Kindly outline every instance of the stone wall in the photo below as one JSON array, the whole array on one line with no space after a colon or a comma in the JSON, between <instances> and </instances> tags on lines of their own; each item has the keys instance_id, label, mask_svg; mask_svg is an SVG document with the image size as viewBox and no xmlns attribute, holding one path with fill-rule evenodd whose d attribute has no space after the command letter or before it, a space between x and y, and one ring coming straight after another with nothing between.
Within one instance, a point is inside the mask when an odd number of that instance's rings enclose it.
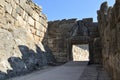
<instances>
[{"instance_id":1,"label":"stone wall","mask_svg":"<svg viewBox=\"0 0 120 80\"><path fill-rule=\"evenodd\" d=\"M50 58L51 54L47 52L48 48L47 46L42 44L43 41L45 44L45 40L48 38L45 36L44 35L46 34L47 26L47 19L45 15L43 13L42 15L41 7L40 7L35 4L30 0L0 0L0 80L3 78L8 77L13 77L11 76L19 75L24 73L29 72L42 66L47 64L49 60L50 63L51 59Z\"/></svg>"},{"instance_id":2,"label":"stone wall","mask_svg":"<svg viewBox=\"0 0 120 80\"><path fill-rule=\"evenodd\" d=\"M59 62L66 62L72 60L73 60L72 49L72 45L87 44L89 44L90 48L89 46L90 55L89 58L91 63L99 63L101 58L101 55L100 57L98 56L102 54L99 52L100 50L100 46L96 44L99 44L98 37L99 39L98 24L96 23L94 23L92 18L86 18L82 20L70 19L67 20L63 19L65 20L52 21L48 23L48 45L53 53L53 54L55 57L55 59ZM99 51L97 51L98 49Z\"/></svg>"},{"instance_id":3,"label":"stone wall","mask_svg":"<svg viewBox=\"0 0 120 80\"><path fill-rule=\"evenodd\" d=\"M67 20L63 19L65 20L52 21L48 23L48 45L50 48L53 54L58 62L67 62L67 56L68 52L67 54L68 50L67 52L68 37L69 39L71 35L70 33L71 29L75 27L77 23L76 19L71 19Z\"/></svg>"},{"instance_id":4,"label":"stone wall","mask_svg":"<svg viewBox=\"0 0 120 80\"><path fill-rule=\"evenodd\" d=\"M114 6L112 7L108 7L107 2L104 2L101 6L99 11L98 12L98 17L99 29L100 35L102 46L102 53L103 61L103 65L113 79L111 80L120 80L120 75L119 77L120 73L120 1L118 0L116 0L116 2Z\"/></svg>"},{"instance_id":5,"label":"stone wall","mask_svg":"<svg viewBox=\"0 0 120 80\"><path fill-rule=\"evenodd\" d=\"M11 77L16 76L30 72L34 70L42 67L50 63L50 64L54 62L56 58L57 62L66 62L72 60L72 45L76 45L89 44L89 57L90 63L101 63L103 58L103 64L106 69L113 75L113 79L115 80L119 80L120 78L118 74L120 74L119 66L120 41L119 37L120 33L120 26L119 28L120 22L120 14L119 16L120 1L116 0L116 3L113 8L108 8L108 7L105 2L102 4L100 9L98 12L99 32L98 31L98 23L93 22L93 18L86 18L82 20L72 19L70 19L66 20L66 19L55 21L51 21L47 23L47 19L45 15L43 14L42 13L42 9L31 1L32 0L1 0L0 3L0 41L1 39L0 46L0 80L2 79ZM101 46L102 48L102 53L101 50ZM103 53L102 55L100 54Z\"/></svg>"}]
</instances>

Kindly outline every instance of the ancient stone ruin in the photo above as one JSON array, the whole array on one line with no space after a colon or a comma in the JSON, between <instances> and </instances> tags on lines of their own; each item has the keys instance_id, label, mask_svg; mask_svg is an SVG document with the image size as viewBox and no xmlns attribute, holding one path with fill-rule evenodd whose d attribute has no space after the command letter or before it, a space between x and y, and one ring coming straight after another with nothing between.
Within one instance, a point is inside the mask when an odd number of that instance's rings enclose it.
<instances>
[{"instance_id":1,"label":"ancient stone ruin","mask_svg":"<svg viewBox=\"0 0 120 80\"><path fill-rule=\"evenodd\" d=\"M85 18L81 20L74 19L70 19L66 20L66 19L47 22L47 18L42 12L42 11L41 7L35 4L30 0L1 0L0 3L0 41L1 39L0 46L0 80L28 73L32 71L43 67L47 65L53 65L57 63L64 63L73 60L74 53L73 55L72 49L74 45L88 45L89 53L89 64L101 64L106 70L113 80L120 80L119 73L120 75L120 61L119 63L120 57L120 1L116 0L116 4L112 7L108 7L107 2L105 2L101 5L100 10L97 11L98 15L98 22L93 22L93 18ZM78 57L77 55L74 56Z\"/></svg>"},{"instance_id":2,"label":"ancient stone ruin","mask_svg":"<svg viewBox=\"0 0 120 80\"><path fill-rule=\"evenodd\" d=\"M41 7L38 6L29 0L1 0L0 3L0 41L1 39L0 46L0 80L6 78L6 77L8 78L14 76L21 75L19 74L27 73L36 69L49 63L49 62L53 62L54 58L52 58L49 48L44 44L43 46L43 43L46 43L47 37L45 36L48 25L46 16L41 12Z\"/></svg>"},{"instance_id":3,"label":"ancient stone ruin","mask_svg":"<svg viewBox=\"0 0 120 80\"><path fill-rule=\"evenodd\" d=\"M98 9L98 28L100 36L102 47L102 64L104 67L108 72L112 78L112 80L120 80L120 75L119 77L120 73L120 1L118 0L116 0L116 2L113 7L108 7L107 2L104 2L101 6L99 11Z\"/></svg>"},{"instance_id":4,"label":"ancient stone ruin","mask_svg":"<svg viewBox=\"0 0 120 80\"><path fill-rule=\"evenodd\" d=\"M101 50L99 42L100 38L99 37L98 27L98 23L94 23L92 18L86 18L82 20L73 19L57 21L49 22L48 25L48 45L52 52L55 58L58 62L66 62L72 60L73 56L72 58L72 45L77 44L89 44L90 48L89 50L90 54L89 59L90 57L90 63L101 63L101 55L100 50ZM96 50L98 51L96 54Z\"/></svg>"}]
</instances>

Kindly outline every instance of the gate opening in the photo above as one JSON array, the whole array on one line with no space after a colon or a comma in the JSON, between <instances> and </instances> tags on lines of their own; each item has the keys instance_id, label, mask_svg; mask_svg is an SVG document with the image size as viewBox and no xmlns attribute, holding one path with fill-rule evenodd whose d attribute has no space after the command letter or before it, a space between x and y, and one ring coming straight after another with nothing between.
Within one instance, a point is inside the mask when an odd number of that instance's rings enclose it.
<instances>
[{"instance_id":1,"label":"gate opening","mask_svg":"<svg viewBox=\"0 0 120 80\"><path fill-rule=\"evenodd\" d=\"M72 49L73 61L89 61L89 45L87 44L81 44L79 45L72 45Z\"/></svg>"}]
</instances>

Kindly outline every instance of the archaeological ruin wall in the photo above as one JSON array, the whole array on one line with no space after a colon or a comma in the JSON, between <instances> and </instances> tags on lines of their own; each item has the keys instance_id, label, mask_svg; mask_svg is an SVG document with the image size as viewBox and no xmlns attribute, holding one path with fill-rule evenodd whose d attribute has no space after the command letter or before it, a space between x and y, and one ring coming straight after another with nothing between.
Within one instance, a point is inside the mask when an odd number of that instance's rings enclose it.
<instances>
[{"instance_id":1,"label":"archaeological ruin wall","mask_svg":"<svg viewBox=\"0 0 120 80\"><path fill-rule=\"evenodd\" d=\"M68 45L67 47L68 41L68 37L69 39L71 35L70 34L71 29L77 25L77 20L75 19L64 20L66 19L59 21L60 20L56 21L52 21L48 23L48 45L50 48L53 54L58 62L67 62L68 61L67 59L68 55L67 57L68 52L67 49Z\"/></svg>"},{"instance_id":2,"label":"archaeological ruin wall","mask_svg":"<svg viewBox=\"0 0 120 80\"><path fill-rule=\"evenodd\" d=\"M45 36L46 32L48 25L46 16L43 14L42 13L42 9L31 1L32 0L0 0L0 41L1 39L0 46L0 80L6 78L6 77L10 77L18 75L25 73L27 73L45 65L49 62L51 62L50 56L52 59L50 52L49 54L48 48L47 46L42 44L43 42L46 43L47 37Z\"/></svg>"},{"instance_id":3,"label":"archaeological ruin wall","mask_svg":"<svg viewBox=\"0 0 120 80\"><path fill-rule=\"evenodd\" d=\"M108 7L107 3L105 1L101 6L99 11L98 9L98 24L97 22L93 22L93 18L87 18L80 20L74 19L70 19L66 20L66 19L47 22L47 18L42 12L42 11L41 7L35 4L30 0L1 0L0 3L0 41L1 39L0 46L0 80L7 78L8 78L19 75L28 73L36 69L39 69L46 65L51 64L55 62L60 62L64 63L73 60L72 47L74 45L89 45L89 63L94 63L103 64L104 67L113 78L113 80L120 80L119 73L120 75L120 61L119 63L120 57L120 14L120 1L116 0L116 4L112 7Z\"/></svg>"},{"instance_id":4,"label":"archaeological ruin wall","mask_svg":"<svg viewBox=\"0 0 120 80\"><path fill-rule=\"evenodd\" d=\"M101 63L101 53L100 51L101 49L99 41L100 40L99 35L98 28L98 24L94 22L92 18L86 18L82 20L72 19L65 20L51 21L48 23L48 45L52 52L55 58L58 62L66 62L72 60L73 60L72 47L72 45L87 44L91 47L89 47L90 56L89 54L90 63Z\"/></svg>"},{"instance_id":5,"label":"archaeological ruin wall","mask_svg":"<svg viewBox=\"0 0 120 80\"><path fill-rule=\"evenodd\" d=\"M120 80L120 1L118 0L116 0L116 2L113 7L108 7L108 6L107 2L104 2L101 6L99 11L98 9L98 20L99 26L98 26L100 34L101 41L102 45L102 51L103 65L108 72L112 78L112 80Z\"/></svg>"}]
</instances>

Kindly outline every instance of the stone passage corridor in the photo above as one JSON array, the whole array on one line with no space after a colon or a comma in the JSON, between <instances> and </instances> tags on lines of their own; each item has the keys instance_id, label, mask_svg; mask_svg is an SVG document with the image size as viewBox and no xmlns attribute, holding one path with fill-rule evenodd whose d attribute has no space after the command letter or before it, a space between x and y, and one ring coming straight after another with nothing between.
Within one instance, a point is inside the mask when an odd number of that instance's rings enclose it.
<instances>
[{"instance_id":1,"label":"stone passage corridor","mask_svg":"<svg viewBox=\"0 0 120 80\"><path fill-rule=\"evenodd\" d=\"M53 68L46 69L32 73L25 76L18 77L11 79L8 80L110 80L107 75L101 67L102 66L96 65L87 65L88 62L69 62L61 66Z\"/></svg>"}]
</instances>

